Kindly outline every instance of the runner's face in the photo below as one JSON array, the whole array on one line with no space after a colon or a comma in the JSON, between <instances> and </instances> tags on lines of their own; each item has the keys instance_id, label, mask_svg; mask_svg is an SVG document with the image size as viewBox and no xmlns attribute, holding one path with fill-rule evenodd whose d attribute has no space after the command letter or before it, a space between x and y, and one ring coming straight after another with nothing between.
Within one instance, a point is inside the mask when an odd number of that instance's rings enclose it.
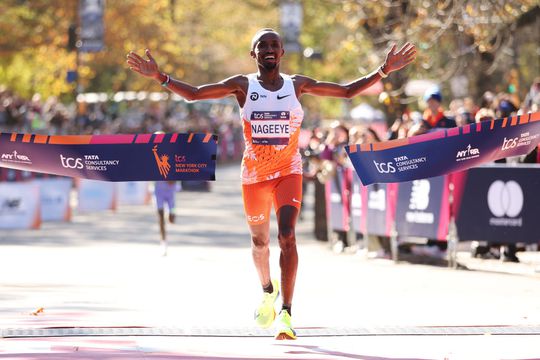
<instances>
[{"instance_id":1,"label":"runner's face","mask_svg":"<svg viewBox=\"0 0 540 360\"><path fill-rule=\"evenodd\" d=\"M282 46L281 38L277 34L269 32L262 35L255 44L255 46L251 53L251 56L256 59L257 63L263 66L266 70L271 70L276 68L280 62L281 57L284 53Z\"/></svg>"}]
</instances>

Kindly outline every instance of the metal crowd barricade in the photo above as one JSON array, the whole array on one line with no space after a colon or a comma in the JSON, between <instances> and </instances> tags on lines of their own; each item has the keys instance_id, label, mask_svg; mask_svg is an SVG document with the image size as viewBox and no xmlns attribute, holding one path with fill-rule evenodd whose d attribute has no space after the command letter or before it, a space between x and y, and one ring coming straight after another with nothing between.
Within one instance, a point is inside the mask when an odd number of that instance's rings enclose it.
<instances>
[{"instance_id":1,"label":"metal crowd barricade","mask_svg":"<svg viewBox=\"0 0 540 360\"><path fill-rule=\"evenodd\" d=\"M327 205L326 207L328 223L329 239L331 239L334 232L341 232L347 234L347 242L351 244L349 236L351 228L351 213L350 200L351 194L350 190L351 184L352 169L339 166L336 169L335 175L325 183L325 196Z\"/></svg>"},{"instance_id":2,"label":"metal crowd barricade","mask_svg":"<svg viewBox=\"0 0 540 360\"><path fill-rule=\"evenodd\" d=\"M384 236L392 237L395 232L395 224L394 219L396 207L395 194L397 188L397 184L375 184L366 187L362 185L356 173L353 169L349 169L351 182L351 212L351 220L350 220L352 236L357 237L362 235L365 240L367 246L369 235ZM396 252L392 251L393 255Z\"/></svg>"},{"instance_id":3,"label":"metal crowd barricade","mask_svg":"<svg viewBox=\"0 0 540 360\"><path fill-rule=\"evenodd\" d=\"M390 236L393 260L398 260L397 252L398 238L419 237L448 242L447 259L450 267L457 267L457 242L475 240L501 244L522 243L540 243L540 233L538 229L538 214L540 214L540 164L511 166L505 165L492 165L475 168L466 171L438 177L397 184L375 184L364 187L354 172L349 173L351 181L350 202L344 201L343 191L338 187L343 184L344 173L337 173L335 181L327 183L328 217L333 230L350 231L354 234Z\"/></svg>"}]
</instances>

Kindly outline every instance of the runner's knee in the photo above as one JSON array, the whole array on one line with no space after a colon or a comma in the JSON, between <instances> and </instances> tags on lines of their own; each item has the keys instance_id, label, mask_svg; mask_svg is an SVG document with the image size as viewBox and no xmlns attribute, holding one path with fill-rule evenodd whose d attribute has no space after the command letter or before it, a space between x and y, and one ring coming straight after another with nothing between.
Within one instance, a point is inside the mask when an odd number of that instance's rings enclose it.
<instances>
[{"instance_id":1,"label":"runner's knee","mask_svg":"<svg viewBox=\"0 0 540 360\"><path fill-rule=\"evenodd\" d=\"M278 233L278 237L281 239L294 239L295 233L294 227L289 225L280 225L279 228Z\"/></svg>"},{"instance_id":2,"label":"runner's knee","mask_svg":"<svg viewBox=\"0 0 540 360\"><path fill-rule=\"evenodd\" d=\"M252 244L253 248L260 250L266 248L268 248L269 244L269 237L265 235L261 234L252 234L251 236Z\"/></svg>"},{"instance_id":3,"label":"runner's knee","mask_svg":"<svg viewBox=\"0 0 540 360\"><path fill-rule=\"evenodd\" d=\"M286 249L295 246L296 244L295 232L294 227L290 226L280 226L278 236L279 245L281 249Z\"/></svg>"}]
</instances>

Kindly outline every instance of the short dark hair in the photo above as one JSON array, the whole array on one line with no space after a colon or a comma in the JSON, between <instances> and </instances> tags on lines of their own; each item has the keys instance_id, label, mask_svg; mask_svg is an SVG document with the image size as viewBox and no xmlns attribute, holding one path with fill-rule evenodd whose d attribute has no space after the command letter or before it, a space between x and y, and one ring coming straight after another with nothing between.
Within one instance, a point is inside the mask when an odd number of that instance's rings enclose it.
<instances>
[{"instance_id":1,"label":"short dark hair","mask_svg":"<svg viewBox=\"0 0 540 360\"><path fill-rule=\"evenodd\" d=\"M273 33L280 37L281 38L280 34L275 30L271 28L264 28L259 30L258 30L253 37L251 41L251 50L253 50L254 49L256 44L260 38L262 36L267 33Z\"/></svg>"}]
</instances>

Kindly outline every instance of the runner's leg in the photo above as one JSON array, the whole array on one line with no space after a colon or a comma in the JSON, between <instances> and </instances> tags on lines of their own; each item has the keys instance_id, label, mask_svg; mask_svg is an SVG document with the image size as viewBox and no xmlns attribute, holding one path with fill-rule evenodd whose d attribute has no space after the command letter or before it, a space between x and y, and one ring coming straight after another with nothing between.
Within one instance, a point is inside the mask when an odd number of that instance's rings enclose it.
<instances>
[{"instance_id":1,"label":"runner's leg","mask_svg":"<svg viewBox=\"0 0 540 360\"><path fill-rule=\"evenodd\" d=\"M158 216L158 221L161 237L161 242L165 241L166 237L165 231L164 210L164 206L166 198L165 194L160 189L156 189L155 192L155 197Z\"/></svg>"},{"instance_id":2,"label":"runner's leg","mask_svg":"<svg viewBox=\"0 0 540 360\"><path fill-rule=\"evenodd\" d=\"M280 249L280 261L283 305L291 314L291 308L295 284L298 264L298 256L296 243L295 230L296 221L298 216L298 208L288 205L284 205L278 211L278 237Z\"/></svg>"},{"instance_id":3,"label":"runner's leg","mask_svg":"<svg viewBox=\"0 0 540 360\"><path fill-rule=\"evenodd\" d=\"M164 209L162 208L163 209L158 209L158 217L160 232L161 236L161 240L164 241L166 240L165 226L164 213Z\"/></svg>"},{"instance_id":4,"label":"runner's leg","mask_svg":"<svg viewBox=\"0 0 540 360\"><path fill-rule=\"evenodd\" d=\"M281 179L274 191L274 205L277 210L278 228L278 237L280 249L280 259L282 292L283 306L290 312L294 292L298 263L298 257L295 233L295 228L301 204L302 196L302 175L290 175Z\"/></svg>"},{"instance_id":5,"label":"runner's leg","mask_svg":"<svg viewBox=\"0 0 540 360\"><path fill-rule=\"evenodd\" d=\"M260 281L262 288L266 287L270 284L271 280L269 260L270 255L269 246L269 222L267 221L266 223L258 225L249 225L251 236L252 256Z\"/></svg>"},{"instance_id":6,"label":"runner's leg","mask_svg":"<svg viewBox=\"0 0 540 360\"><path fill-rule=\"evenodd\" d=\"M270 258L269 243L269 218L272 202L272 182L264 182L256 184L242 186L243 197L246 215L251 235L252 256L259 278L263 292L262 300L257 308L255 309L254 318L257 325L262 328L267 328L272 325L276 315L274 304L278 297L279 291L279 286L277 281L271 281L269 258Z\"/></svg>"},{"instance_id":7,"label":"runner's leg","mask_svg":"<svg viewBox=\"0 0 540 360\"><path fill-rule=\"evenodd\" d=\"M175 222L175 197L176 195L174 190L170 192L170 193L167 200L169 215L169 221L171 224Z\"/></svg>"},{"instance_id":8,"label":"runner's leg","mask_svg":"<svg viewBox=\"0 0 540 360\"><path fill-rule=\"evenodd\" d=\"M272 201L272 196L271 189L268 182L254 184L241 186L245 212L251 235L252 257L263 289L271 283L269 259L270 255L269 248L269 218Z\"/></svg>"}]
</instances>

